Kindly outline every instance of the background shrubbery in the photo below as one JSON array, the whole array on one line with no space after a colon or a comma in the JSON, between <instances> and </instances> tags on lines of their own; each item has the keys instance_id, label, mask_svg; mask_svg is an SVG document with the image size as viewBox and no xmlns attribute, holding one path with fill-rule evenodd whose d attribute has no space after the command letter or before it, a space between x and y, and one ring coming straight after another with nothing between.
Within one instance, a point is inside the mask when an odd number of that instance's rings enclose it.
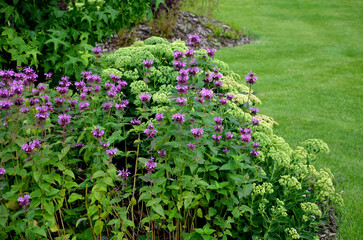
<instances>
[{"instance_id":1,"label":"background shrubbery","mask_svg":"<svg viewBox=\"0 0 363 240\"><path fill-rule=\"evenodd\" d=\"M151 1L127 0L86 0L80 1L62 0L58 1L54 0L49 1L35 0L12 0L0 2L0 22L2 27L0 29L0 69L14 68L19 65L31 65L39 69L40 73L40 78L43 79L43 73L51 70L58 74L65 74L79 77L82 70L86 69L92 56L90 52L96 41L101 42L103 38L117 32L122 28L129 28L136 23L145 19L146 14L152 17L151 5Z\"/></svg>"},{"instance_id":2,"label":"background shrubbery","mask_svg":"<svg viewBox=\"0 0 363 240\"><path fill-rule=\"evenodd\" d=\"M320 140L313 139L303 142L301 147L293 149L281 138L273 134L274 119L259 113L255 106L261 102L253 93L252 86L257 80L257 75L251 72L246 76L247 84L241 84L242 77L230 70L224 62L214 59L212 50L190 49L181 41L170 43L163 39L154 37L122 49L102 59L99 73L83 72L81 81L72 83L64 76L54 90L42 84L35 85L36 76L32 68L23 68L21 72L1 71L1 164L7 172L1 171L1 220L0 225L2 237L35 239L40 238L95 239L101 236L108 239L133 239L139 238L182 239L225 239L230 238L263 239L293 239L302 238L313 239L318 225L326 219L326 212L332 205L341 203L341 197L335 191L332 181L333 176L328 169L315 169L311 164L321 152L329 152L328 146Z\"/></svg>"}]
</instances>

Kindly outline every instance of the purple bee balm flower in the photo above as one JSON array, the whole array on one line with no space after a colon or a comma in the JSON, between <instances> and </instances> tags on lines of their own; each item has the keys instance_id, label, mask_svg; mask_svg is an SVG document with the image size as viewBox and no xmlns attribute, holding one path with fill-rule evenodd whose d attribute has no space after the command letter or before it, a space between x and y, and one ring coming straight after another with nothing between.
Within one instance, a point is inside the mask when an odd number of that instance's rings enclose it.
<instances>
[{"instance_id":1,"label":"purple bee balm flower","mask_svg":"<svg viewBox=\"0 0 363 240\"><path fill-rule=\"evenodd\" d=\"M216 132L221 133L223 131L224 127L221 125L215 125L214 128Z\"/></svg>"},{"instance_id":2,"label":"purple bee balm flower","mask_svg":"<svg viewBox=\"0 0 363 240\"><path fill-rule=\"evenodd\" d=\"M222 125L222 122L224 119L218 116L219 117L215 117L213 118L216 124L218 125Z\"/></svg>"},{"instance_id":3,"label":"purple bee balm flower","mask_svg":"<svg viewBox=\"0 0 363 240\"><path fill-rule=\"evenodd\" d=\"M59 94L64 96L68 91L70 89L67 87L56 87L56 89Z\"/></svg>"},{"instance_id":4,"label":"purple bee balm flower","mask_svg":"<svg viewBox=\"0 0 363 240\"><path fill-rule=\"evenodd\" d=\"M230 141L234 136L235 135L230 132L226 133L228 134L225 134L227 142L228 141Z\"/></svg>"},{"instance_id":5,"label":"purple bee balm flower","mask_svg":"<svg viewBox=\"0 0 363 240\"><path fill-rule=\"evenodd\" d=\"M186 50L185 55L187 58L191 58L194 57L194 53L195 54L193 49L189 50Z\"/></svg>"},{"instance_id":6,"label":"purple bee balm flower","mask_svg":"<svg viewBox=\"0 0 363 240\"><path fill-rule=\"evenodd\" d=\"M100 92L101 88L101 86L97 85L99 86L96 86L92 88L93 90L93 91L97 93L98 92Z\"/></svg>"},{"instance_id":7,"label":"purple bee balm flower","mask_svg":"<svg viewBox=\"0 0 363 240\"><path fill-rule=\"evenodd\" d=\"M253 131L249 128L240 128L240 133L243 135L250 135L252 132Z\"/></svg>"},{"instance_id":8,"label":"purple bee balm flower","mask_svg":"<svg viewBox=\"0 0 363 240\"><path fill-rule=\"evenodd\" d=\"M186 77L188 76L188 70L184 69L181 69L179 72L179 76Z\"/></svg>"},{"instance_id":9,"label":"purple bee balm flower","mask_svg":"<svg viewBox=\"0 0 363 240\"><path fill-rule=\"evenodd\" d=\"M184 62L175 61L173 62L173 66L174 66L177 71L178 69L178 71L182 69L186 66L186 62Z\"/></svg>"},{"instance_id":10,"label":"purple bee balm flower","mask_svg":"<svg viewBox=\"0 0 363 240\"><path fill-rule=\"evenodd\" d=\"M110 145L110 143L108 142L100 142L101 147L105 149L109 147Z\"/></svg>"},{"instance_id":11,"label":"purple bee balm flower","mask_svg":"<svg viewBox=\"0 0 363 240\"><path fill-rule=\"evenodd\" d=\"M5 101L0 101L0 104L1 110L10 110L12 105L14 104L12 102L8 100L3 100Z\"/></svg>"},{"instance_id":12,"label":"purple bee balm flower","mask_svg":"<svg viewBox=\"0 0 363 240\"><path fill-rule=\"evenodd\" d=\"M226 148L222 151L226 154L230 152L230 150Z\"/></svg>"},{"instance_id":13,"label":"purple bee balm flower","mask_svg":"<svg viewBox=\"0 0 363 240\"><path fill-rule=\"evenodd\" d=\"M158 156L162 158L165 158L166 157L166 153L165 150L161 150L158 152Z\"/></svg>"},{"instance_id":14,"label":"purple bee balm flower","mask_svg":"<svg viewBox=\"0 0 363 240\"><path fill-rule=\"evenodd\" d=\"M24 206L23 207L25 211L26 206L30 205L30 200L31 196L27 194L25 194L24 197L20 196L19 195L18 201L20 206Z\"/></svg>"},{"instance_id":15,"label":"purple bee balm flower","mask_svg":"<svg viewBox=\"0 0 363 240\"><path fill-rule=\"evenodd\" d=\"M191 118L189 121L189 122L194 123L195 122L195 118Z\"/></svg>"},{"instance_id":16,"label":"purple bee balm flower","mask_svg":"<svg viewBox=\"0 0 363 240\"><path fill-rule=\"evenodd\" d=\"M156 134L158 131L154 128L152 123L150 123L146 129L145 128L144 132L147 136L147 140L149 138L155 138Z\"/></svg>"},{"instance_id":17,"label":"purple bee balm flower","mask_svg":"<svg viewBox=\"0 0 363 240\"><path fill-rule=\"evenodd\" d=\"M34 147L35 148L40 149L41 147L41 141L39 140L34 140L31 142Z\"/></svg>"},{"instance_id":18,"label":"purple bee balm flower","mask_svg":"<svg viewBox=\"0 0 363 240\"><path fill-rule=\"evenodd\" d=\"M116 178L127 180L130 174L131 174L127 168L125 169L119 170L117 171L118 173L118 177Z\"/></svg>"},{"instance_id":19,"label":"purple bee balm flower","mask_svg":"<svg viewBox=\"0 0 363 240\"><path fill-rule=\"evenodd\" d=\"M157 164L154 160L153 162L154 158L152 156L145 164L145 169L150 172L154 171L157 166Z\"/></svg>"},{"instance_id":20,"label":"purple bee balm flower","mask_svg":"<svg viewBox=\"0 0 363 240\"><path fill-rule=\"evenodd\" d=\"M96 54L99 59L102 55L102 51L101 48L97 47L94 47L92 50L94 54Z\"/></svg>"},{"instance_id":21,"label":"purple bee balm flower","mask_svg":"<svg viewBox=\"0 0 363 240\"><path fill-rule=\"evenodd\" d=\"M79 82L75 82L75 84L77 91L81 92L85 86L85 82L81 81Z\"/></svg>"},{"instance_id":22,"label":"purple bee balm flower","mask_svg":"<svg viewBox=\"0 0 363 240\"><path fill-rule=\"evenodd\" d=\"M97 126L91 131L94 137L98 139L102 139L101 138L104 134L105 133L103 129L102 131L99 127L100 126Z\"/></svg>"},{"instance_id":23,"label":"purple bee balm flower","mask_svg":"<svg viewBox=\"0 0 363 240\"><path fill-rule=\"evenodd\" d=\"M30 154L33 153L34 148L35 148L32 142L28 142L30 143L24 143L21 148L21 149L25 151L26 154Z\"/></svg>"},{"instance_id":24,"label":"purple bee balm flower","mask_svg":"<svg viewBox=\"0 0 363 240\"><path fill-rule=\"evenodd\" d=\"M136 126L140 125L141 121L142 120L137 119L133 119L129 122L133 125L138 125Z\"/></svg>"},{"instance_id":25,"label":"purple bee balm flower","mask_svg":"<svg viewBox=\"0 0 363 240\"><path fill-rule=\"evenodd\" d=\"M39 91L44 91L46 89L46 85L41 83L40 83L37 88L38 88Z\"/></svg>"},{"instance_id":26,"label":"purple bee balm flower","mask_svg":"<svg viewBox=\"0 0 363 240\"><path fill-rule=\"evenodd\" d=\"M180 106L184 106L186 101L187 101L187 98L183 97L182 98L178 97L176 99L176 105Z\"/></svg>"},{"instance_id":27,"label":"purple bee balm flower","mask_svg":"<svg viewBox=\"0 0 363 240\"><path fill-rule=\"evenodd\" d=\"M216 88L220 88L223 84L224 83L220 81L216 81L215 83L214 81L214 85Z\"/></svg>"},{"instance_id":28,"label":"purple bee balm flower","mask_svg":"<svg viewBox=\"0 0 363 240\"><path fill-rule=\"evenodd\" d=\"M68 103L69 107L74 108L75 108L75 104L76 105L78 101L76 99L74 100L69 100Z\"/></svg>"},{"instance_id":29,"label":"purple bee balm flower","mask_svg":"<svg viewBox=\"0 0 363 240\"><path fill-rule=\"evenodd\" d=\"M86 77L92 74L92 72L90 71L83 71L85 72L81 72L82 77L85 79L88 78Z\"/></svg>"},{"instance_id":30,"label":"purple bee balm flower","mask_svg":"<svg viewBox=\"0 0 363 240\"><path fill-rule=\"evenodd\" d=\"M204 98L206 100L211 100L213 97L213 90L211 89L209 90L205 88L201 88L203 89L199 92L199 97L202 98Z\"/></svg>"},{"instance_id":31,"label":"purple bee balm flower","mask_svg":"<svg viewBox=\"0 0 363 240\"><path fill-rule=\"evenodd\" d=\"M203 81L203 82L207 84L211 82L212 82L212 78L208 77L205 78L201 80Z\"/></svg>"},{"instance_id":32,"label":"purple bee balm flower","mask_svg":"<svg viewBox=\"0 0 363 240\"><path fill-rule=\"evenodd\" d=\"M107 155L110 157L114 157L116 155L117 149L118 148L112 148L114 149L110 149L106 150Z\"/></svg>"},{"instance_id":33,"label":"purple bee balm flower","mask_svg":"<svg viewBox=\"0 0 363 240\"><path fill-rule=\"evenodd\" d=\"M188 68L187 70L189 74L189 75L194 76L196 76L199 71L199 69L197 68Z\"/></svg>"},{"instance_id":34,"label":"purple bee balm flower","mask_svg":"<svg viewBox=\"0 0 363 240\"><path fill-rule=\"evenodd\" d=\"M261 145L257 142L253 142L253 148L256 149Z\"/></svg>"},{"instance_id":35,"label":"purple bee balm flower","mask_svg":"<svg viewBox=\"0 0 363 240\"><path fill-rule=\"evenodd\" d=\"M99 84L101 81L101 80L100 76L96 75L90 75L86 77L86 78L88 82L89 83L90 83L94 82Z\"/></svg>"},{"instance_id":36,"label":"purple bee balm flower","mask_svg":"<svg viewBox=\"0 0 363 240\"><path fill-rule=\"evenodd\" d=\"M23 93L24 87L23 85L13 85L11 88L11 89L15 94L20 95ZM2 95L1 93L0 95Z\"/></svg>"},{"instance_id":37,"label":"purple bee balm flower","mask_svg":"<svg viewBox=\"0 0 363 240\"><path fill-rule=\"evenodd\" d=\"M194 96L194 100L200 103L204 103L204 99L203 98L195 97Z\"/></svg>"},{"instance_id":38,"label":"purple bee balm flower","mask_svg":"<svg viewBox=\"0 0 363 240\"><path fill-rule=\"evenodd\" d=\"M252 84L251 85L255 84L255 83L257 79L256 73L255 73L251 71L251 72L248 73L245 78L246 79L246 83L248 84Z\"/></svg>"},{"instance_id":39,"label":"purple bee balm flower","mask_svg":"<svg viewBox=\"0 0 363 240\"><path fill-rule=\"evenodd\" d=\"M120 80L120 76L116 75L115 75L111 73L109 76L110 76L113 81L117 81Z\"/></svg>"},{"instance_id":40,"label":"purple bee balm flower","mask_svg":"<svg viewBox=\"0 0 363 240\"><path fill-rule=\"evenodd\" d=\"M63 98L57 98L54 100L56 104L61 105L64 103L65 99Z\"/></svg>"},{"instance_id":41,"label":"purple bee balm flower","mask_svg":"<svg viewBox=\"0 0 363 240\"><path fill-rule=\"evenodd\" d=\"M184 85L188 83L189 77L187 76L178 75L177 77L177 81L179 85L180 84Z\"/></svg>"},{"instance_id":42,"label":"purple bee balm flower","mask_svg":"<svg viewBox=\"0 0 363 240\"><path fill-rule=\"evenodd\" d=\"M44 74L46 78L46 79L50 79L53 75L53 73L51 72L47 72L49 73L44 73Z\"/></svg>"},{"instance_id":43,"label":"purple bee balm flower","mask_svg":"<svg viewBox=\"0 0 363 240\"><path fill-rule=\"evenodd\" d=\"M112 108L113 104L108 102L106 102L102 104L102 107L104 111L108 111Z\"/></svg>"},{"instance_id":44,"label":"purple bee balm flower","mask_svg":"<svg viewBox=\"0 0 363 240\"><path fill-rule=\"evenodd\" d=\"M123 100L122 99L121 104L117 104L116 102L115 106L118 111L122 110L122 111L126 108L129 103L129 100L125 99L127 100Z\"/></svg>"},{"instance_id":45,"label":"purple bee balm flower","mask_svg":"<svg viewBox=\"0 0 363 240\"><path fill-rule=\"evenodd\" d=\"M157 113L155 117L156 118L158 122L162 122L165 117L163 113Z\"/></svg>"},{"instance_id":46,"label":"purple bee balm flower","mask_svg":"<svg viewBox=\"0 0 363 240\"><path fill-rule=\"evenodd\" d=\"M143 63L145 68L150 69L152 66L153 62L152 58L151 60L144 60Z\"/></svg>"},{"instance_id":47,"label":"purple bee balm flower","mask_svg":"<svg viewBox=\"0 0 363 240\"><path fill-rule=\"evenodd\" d=\"M187 146L193 153L195 146L196 148L196 144L194 143L189 142L189 144L187 144Z\"/></svg>"},{"instance_id":48,"label":"purple bee balm flower","mask_svg":"<svg viewBox=\"0 0 363 240\"><path fill-rule=\"evenodd\" d=\"M0 169L0 177L1 179L5 179L4 174L6 173L6 169L2 167Z\"/></svg>"},{"instance_id":49,"label":"purple bee balm flower","mask_svg":"<svg viewBox=\"0 0 363 240\"><path fill-rule=\"evenodd\" d=\"M78 147L82 147L86 145L83 143L76 143L75 146Z\"/></svg>"},{"instance_id":50,"label":"purple bee balm flower","mask_svg":"<svg viewBox=\"0 0 363 240\"><path fill-rule=\"evenodd\" d=\"M128 85L126 81L122 80L123 81L117 81L118 84L121 88L122 89L126 87Z\"/></svg>"},{"instance_id":51,"label":"purple bee balm flower","mask_svg":"<svg viewBox=\"0 0 363 240\"><path fill-rule=\"evenodd\" d=\"M189 89L189 87L185 85L177 85L176 88L178 93L187 93Z\"/></svg>"},{"instance_id":52,"label":"purple bee balm flower","mask_svg":"<svg viewBox=\"0 0 363 240\"><path fill-rule=\"evenodd\" d=\"M111 98L114 98L116 96L117 92L115 91L109 90L111 91L107 91L107 95Z\"/></svg>"},{"instance_id":53,"label":"purple bee balm flower","mask_svg":"<svg viewBox=\"0 0 363 240\"><path fill-rule=\"evenodd\" d=\"M146 103L144 102L149 102L151 97L149 94L140 94L139 97L142 103L143 102Z\"/></svg>"},{"instance_id":54,"label":"purple bee balm flower","mask_svg":"<svg viewBox=\"0 0 363 240\"><path fill-rule=\"evenodd\" d=\"M79 109L82 111L88 109L89 109L89 103L87 102L80 102L79 105Z\"/></svg>"},{"instance_id":55,"label":"purple bee balm flower","mask_svg":"<svg viewBox=\"0 0 363 240\"><path fill-rule=\"evenodd\" d=\"M241 135L241 140L244 142L249 143L251 140L251 135Z\"/></svg>"},{"instance_id":56,"label":"purple bee balm flower","mask_svg":"<svg viewBox=\"0 0 363 240\"><path fill-rule=\"evenodd\" d=\"M204 132L205 131L201 128L192 128L191 131L193 135L196 139L197 142L198 138L202 137L202 136Z\"/></svg>"},{"instance_id":57,"label":"purple bee balm flower","mask_svg":"<svg viewBox=\"0 0 363 240\"><path fill-rule=\"evenodd\" d=\"M107 82L105 84L105 88L108 89L112 88L110 87L115 87L115 85L111 83Z\"/></svg>"},{"instance_id":58,"label":"purple bee balm flower","mask_svg":"<svg viewBox=\"0 0 363 240\"><path fill-rule=\"evenodd\" d=\"M37 107L36 110L39 111L35 114L35 118L36 118L40 121L45 121L48 116L49 118L49 113L45 111L47 111L50 109L46 106L40 106L42 107Z\"/></svg>"},{"instance_id":59,"label":"purple bee balm flower","mask_svg":"<svg viewBox=\"0 0 363 240\"><path fill-rule=\"evenodd\" d=\"M250 153L252 157L256 157L262 152L255 150L251 150Z\"/></svg>"},{"instance_id":60,"label":"purple bee balm flower","mask_svg":"<svg viewBox=\"0 0 363 240\"><path fill-rule=\"evenodd\" d=\"M221 79L223 75L219 73L212 73L211 76L214 81L219 81Z\"/></svg>"},{"instance_id":61,"label":"purple bee balm flower","mask_svg":"<svg viewBox=\"0 0 363 240\"><path fill-rule=\"evenodd\" d=\"M257 108L249 108L250 112L251 110L250 114L254 116L258 114L257 113L259 112L259 109Z\"/></svg>"},{"instance_id":62,"label":"purple bee balm flower","mask_svg":"<svg viewBox=\"0 0 363 240\"><path fill-rule=\"evenodd\" d=\"M70 116L65 114L61 115L59 115L58 118L58 124L63 127L67 127L70 123Z\"/></svg>"},{"instance_id":63,"label":"purple bee balm flower","mask_svg":"<svg viewBox=\"0 0 363 240\"><path fill-rule=\"evenodd\" d=\"M206 49L208 56L212 58L213 60L216 50L217 49Z\"/></svg>"},{"instance_id":64,"label":"purple bee balm flower","mask_svg":"<svg viewBox=\"0 0 363 240\"><path fill-rule=\"evenodd\" d=\"M175 60L179 60L184 56L183 52L179 51L176 50L173 55Z\"/></svg>"},{"instance_id":65,"label":"purple bee balm flower","mask_svg":"<svg viewBox=\"0 0 363 240\"><path fill-rule=\"evenodd\" d=\"M182 125L184 123L185 119L185 114L181 114L177 113L178 114L174 114L172 117L172 118L174 122L174 123L178 123Z\"/></svg>"},{"instance_id":66,"label":"purple bee balm flower","mask_svg":"<svg viewBox=\"0 0 363 240\"><path fill-rule=\"evenodd\" d=\"M25 114L29 112L30 110L30 108L28 107L23 107L25 108L21 108L20 111Z\"/></svg>"},{"instance_id":67,"label":"purple bee balm flower","mask_svg":"<svg viewBox=\"0 0 363 240\"><path fill-rule=\"evenodd\" d=\"M228 94L225 94L225 96L228 100L232 100L234 97L234 95L230 94L226 93Z\"/></svg>"},{"instance_id":68,"label":"purple bee balm flower","mask_svg":"<svg viewBox=\"0 0 363 240\"><path fill-rule=\"evenodd\" d=\"M189 34L189 42L188 44L193 47L194 46L199 45L201 41L199 35L195 34L191 34L190 36Z\"/></svg>"},{"instance_id":69,"label":"purple bee balm flower","mask_svg":"<svg viewBox=\"0 0 363 240\"><path fill-rule=\"evenodd\" d=\"M216 134L212 135L213 140L217 142L215 143L219 143L221 139L222 136L218 135L214 135Z\"/></svg>"},{"instance_id":70,"label":"purple bee balm flower","mask_svg":"<svg viewBox=\"0 0 363 240\"><path fill-rule=\"evenodd\" d=\"M254 118L252 118L251 121L252 125L254 125L258 126L261 121L261 120Z\"/></svg>"}]
</instances>

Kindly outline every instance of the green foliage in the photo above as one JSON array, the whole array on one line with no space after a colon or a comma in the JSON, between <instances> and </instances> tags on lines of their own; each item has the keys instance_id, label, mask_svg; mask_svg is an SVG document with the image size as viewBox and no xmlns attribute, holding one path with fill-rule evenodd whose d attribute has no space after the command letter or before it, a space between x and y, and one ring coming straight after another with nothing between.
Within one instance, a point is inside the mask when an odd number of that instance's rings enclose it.
<instances>
[{"instance_id":1,"label":"green foliage","mask_svg":"<svg viewBox=\"0 0 363 240\"><path fill-rule=\"evenodd\" d=\"M79 77L81 72L89 66L89 62L94 56L90 52L97 41L100 42L106 37L116 33L121 28L129 28L136 23L142 20L146 12L150 7L150 1L127 0L83 1L59 1L54 0L48 1L28 1L15 1L2 1L0 4L0 22L3 27L0 30L1 34L0 47L0 68L4 69L22 65L31 65L36 67L42 72L48 72L50 69L56 72Z\"/></svg>"},{"instance_id":2,"label":"green foliage","mask_svg":"<svg viewBox=\"0 0 363 240\"><path fill-rule=\"evenodd\" d=\"M325 222L327 211L332 207L342 203L341 196L335 191L330 170L316 168L308 163L317 159L319 151L327 150L326 144L319 140L306 140L301 148L292 149L284 139L274 134L273 129L275 123L272 118L259 114L255 115L249 108L261 103L252 90L252 84L245 85L237 82L242 77L230 71L220 61L204 56L205 50L196 50L195 62L185 57L180 60L192 65L200 70L195 74L188 74L188 92L179 93L175 87L179 73L173 66L172 45L162 43L151 45L139 43L137 47L123 48L104 58L101 79L93 81L91 75L83 74L83 80L75 84L78 91L62 93L60 87L68 84L64 77L56 90L35 88L31 83L24 87L25 104L6 107L5 100L1 102L1 112L0 151L1 164L6 170L0 191L5 218L0 223L0 232L10 235L24 236L34 239L43 237L93 239L108 237L112 239L141 239L156 236L160 239L294 239L298 238L313 239L320 223ZM45 95L50 96L50 102L55 102L44 121L40 120L41 106L52 105L43 101L34 105L34 98L43 99ZM22 208L16 201L25 194L31 194L30 204ZM71 100L90 103L87 109L67 104ZM27 150L27 144L36 140L42 140L41 146ZM62 125L60 114L70 115L69 125ZM14 87L12 81L3 77L4 89ZM215 85L217 80L209 81L207 76L220 79L223 84L221 88ZM110 80L111 74L121 74L122 80ZM152 67L144 67L143 60L153 60ZM176 114L184 114L183 124L178 123ZM26 106L30 108L28 114L18 111ZM175 104L182 97L186 97L185 104ZM200 135L193 134L195 128L204 130ZM166 48L163 54L156 54L156 49ZM233 137L227 139L226 133L233 133ZM109 103L113 103L110 108L104 107ZM155 114L163 113L163 119Z\"/></svg>"}]
</instances>

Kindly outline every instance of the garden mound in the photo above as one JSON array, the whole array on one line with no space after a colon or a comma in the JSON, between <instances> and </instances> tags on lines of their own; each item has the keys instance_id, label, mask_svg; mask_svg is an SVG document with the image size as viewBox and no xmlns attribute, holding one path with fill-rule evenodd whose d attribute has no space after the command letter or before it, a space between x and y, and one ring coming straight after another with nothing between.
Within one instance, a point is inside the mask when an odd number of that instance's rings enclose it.
<instances>
[{"instance_id":1,"label":"garden mound","mask_svg":"<svg viewBox=\"0 0 363 240\"><path fill-rule=\"evenodd\" d=\"M215 19L196 15L186 11L180 11L175 24L172 30L172 36L166 38L169 42L173 42L176 40L181 40L185 42L189 42L188 36L191 34L196 34L200 36L201 40L200 48L213 48L218 49L222 47L231 47L250 43L253 39L253 37L244 35L243 33L238 32L227 25ZM121 47L132 45L134 41L143 40L156 35L155 31L151 25L147 22L145 22L133 28L132 32L126 31L122 33L122 37L118 36L118 35L110 39L106 39L103 44L98 44L97 46L101 47L104 52L112 52Z\"/></svg>"}]
</instances>

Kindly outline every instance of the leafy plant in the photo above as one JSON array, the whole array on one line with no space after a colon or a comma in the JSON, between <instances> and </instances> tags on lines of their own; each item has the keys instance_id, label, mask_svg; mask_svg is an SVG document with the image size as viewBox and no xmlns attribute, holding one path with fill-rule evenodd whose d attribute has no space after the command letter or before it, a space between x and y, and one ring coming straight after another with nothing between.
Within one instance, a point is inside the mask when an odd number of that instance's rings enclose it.
<instances>
[{"instance_id":1,"label":"leafy plant","mask_svg":"<svg viewBox=\"0 0 363 240\"><path fill-rule=\"evenodd\" d=\"M103 38L115 33L121 28L131 28L131 26L144 18L145 14L150 7L150 1L122 0L108 0L78 1L64 0L41 1L37 0L33 1L26 0L24 1L13 0L0 2L0 22L2 22L0 48L0 66L2 69L11 68L21 65L32 65L39 69L42 78L44 73L51 69L58 74L64 73L68 75L77 76L88 66L93 55L89 53L96 42L101 42Z\"/></svg>"},{"instance_id":2,"label":"leafy plant","mask_svg":"<svg viewBox=\"0 0 363 240\"><path fill-rule=\"evenodd\" d=\"M82 79L74 83L75 91L70 89L71 83L68 77L63 77L55 89L50 89L44 84L35 85L36 73L29 66L18 72L7 70L1 71L1 149L1 211L0 234L5 238L97 239L106 237L110 239L228 239L272 239L314 238L317 227L326 217L326 212L331 206L341 203L341 197L335 191L332 181L333 176L328 169L317 170L310 163L316 160L318 152L329 152L327 145L320 140L312 139L293 150L284 140L273 133L274 119L259 113L255 105L261 103L251 88L259 80L252 71L245 76L246 85L239 83L241 77L228 69L226 64L214 58L215 49L196 49L200 39L193 34L190 38L190 49L181 41L170 43L161 38L154 37L119 50L102 59L100 76L90 72L82 72Z\"/></svg>"}]
</instances>

